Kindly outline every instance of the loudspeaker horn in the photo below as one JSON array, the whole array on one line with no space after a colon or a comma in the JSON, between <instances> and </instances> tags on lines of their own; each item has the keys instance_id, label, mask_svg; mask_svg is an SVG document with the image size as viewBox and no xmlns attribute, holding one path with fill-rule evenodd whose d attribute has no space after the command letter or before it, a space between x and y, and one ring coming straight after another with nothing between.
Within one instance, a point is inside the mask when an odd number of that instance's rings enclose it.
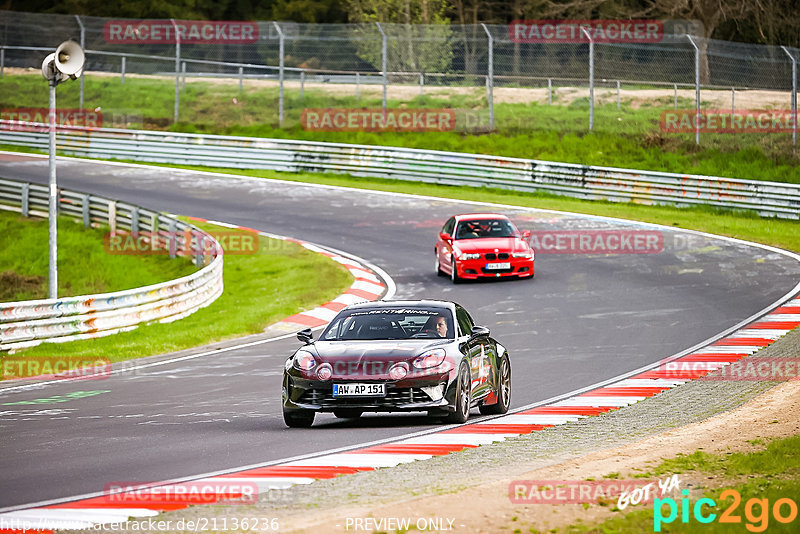
<instances>
[{"instance_id":1,"label":"loudspeaker horn","mask_svg":"<svg viewBox=\"0 0 800 534\"><path fill-rule=\"evenodd\" d=\"M74 79L80 76L82 72L85 60L85 55L79 44L69 39L58 46L55 53L55 68L61 73Z\"/></svg>"}]
</instances>

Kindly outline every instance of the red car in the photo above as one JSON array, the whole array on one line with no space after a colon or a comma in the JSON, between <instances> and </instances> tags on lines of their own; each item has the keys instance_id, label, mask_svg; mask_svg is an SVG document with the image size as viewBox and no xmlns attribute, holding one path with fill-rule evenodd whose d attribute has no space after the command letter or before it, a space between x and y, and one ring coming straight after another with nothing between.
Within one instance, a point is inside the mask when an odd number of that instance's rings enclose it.
<instances>
[{"instance_id":1,"label":"red car","mask_svg":"<svg viewBox=\"0 0 800 534\"><path fill-rule=\"evenodd\" d=\"M508 218L500 214L484 213L455 215L444 224L435 247L435 268L438 275L449 275L455 284L462 279L492 278L513 276L522 278L534 276L534 252L527 241L530 237L530 231L520 232Z\"/></svg>"}]
</instances>

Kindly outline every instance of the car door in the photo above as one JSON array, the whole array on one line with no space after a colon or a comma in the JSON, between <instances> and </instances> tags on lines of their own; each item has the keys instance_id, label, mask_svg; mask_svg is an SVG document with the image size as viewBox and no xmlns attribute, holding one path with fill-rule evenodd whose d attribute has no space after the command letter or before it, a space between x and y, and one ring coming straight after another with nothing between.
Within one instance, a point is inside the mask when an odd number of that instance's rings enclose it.
<instances>
[{"instance_id":1,"label":"car door","mask_svg":"<svg viewBox=\"0 0 800 534\"><path fill-rule=\"evenodd\" d=\"M437 242L436 251L440 265L445 266L449 266L451 262L452 245L439 237ZM451 217L444 225L440 232L446 234L452 237L455 226L455 217Z\"/></svg>"},{"instance_id":2,"label":"car door","mask_svg":"<svg viewBox=\"0 0 800 534\"><path fill-rule=\"evenodd\" d=\"M472 394L473 398L480 398L488 394L492 387L491 377L492 373L491 369L492 365L492 345L488 336L481 336L467 341L466 353L469 359L472 387ZM461 334L468 336L472 330L474 322L466 310L462 306L457 306L456 311L457 320Z\"/></svg>"}]
</instances>

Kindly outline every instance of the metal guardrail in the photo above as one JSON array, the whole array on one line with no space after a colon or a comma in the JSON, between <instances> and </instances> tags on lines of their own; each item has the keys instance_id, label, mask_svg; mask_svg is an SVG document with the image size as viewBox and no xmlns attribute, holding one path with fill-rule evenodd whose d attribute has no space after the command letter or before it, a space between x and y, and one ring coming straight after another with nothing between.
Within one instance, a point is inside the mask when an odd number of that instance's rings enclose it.
<instances>
[{"instance_id":1,"label":"metal guardrail","mask_svg":"<svg viewBox=\"0 0 800 534\"><path fill-rule=\"evenodd\" d=\"M188 276L158 284L118 292L52 299L0 303L0 350L15 350L47 342L60 342L104 336L136 328L140 324L154 321L169 322L182 318L210 304L221 295L223 288L223 260L222 249L214 237L183 221L133 205L92 195L59 190L59 213L77 218L87 225L107 225L112 235L147 237L150 247L164 250L172 256L187 254L193 256L195 263L202 268ZM49 195L46 186L0 179L0 208L32 215L47 217Z\"/></svg>"},{"instance_id":2,"label":"metal guardrail","mask_svg":"<svg viewBox=\"0 0 800 534\"><path fill-rule=\"evenodd\" d=\"M65 153L84 157L125 159L151 162L251 169L267 169L290 172L328 172L455 185L485 186L525 191L541 191L587 199L684 206L701 204L736 209L753 210L762 215L796 219L800 218L800 186L784 183L623 169L485 155L416 149L289 140L114 129L90 129L74 127L60 127L56 148ZM0 120L0 144L16 145L48 150L47 124Z\"/></svg>"}]
</instances>

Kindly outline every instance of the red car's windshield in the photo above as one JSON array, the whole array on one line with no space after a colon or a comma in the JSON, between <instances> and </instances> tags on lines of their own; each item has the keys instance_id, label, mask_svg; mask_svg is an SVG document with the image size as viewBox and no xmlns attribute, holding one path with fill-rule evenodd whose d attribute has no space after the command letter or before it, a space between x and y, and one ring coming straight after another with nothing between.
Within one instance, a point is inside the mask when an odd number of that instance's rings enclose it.
<instances>
[{"instance_id":1,"label":"red car's windshield","mask_svg":"<svg viewBox=\"0 0 800 534\"><path fill-rule=\"evenodd\" d=\"M467 220L459 222L454 235L454 239L499 238L516 237L520 236L518 232L511 222L505 219L476 219L474 220Z\"/></svg>"}]
</instances>

